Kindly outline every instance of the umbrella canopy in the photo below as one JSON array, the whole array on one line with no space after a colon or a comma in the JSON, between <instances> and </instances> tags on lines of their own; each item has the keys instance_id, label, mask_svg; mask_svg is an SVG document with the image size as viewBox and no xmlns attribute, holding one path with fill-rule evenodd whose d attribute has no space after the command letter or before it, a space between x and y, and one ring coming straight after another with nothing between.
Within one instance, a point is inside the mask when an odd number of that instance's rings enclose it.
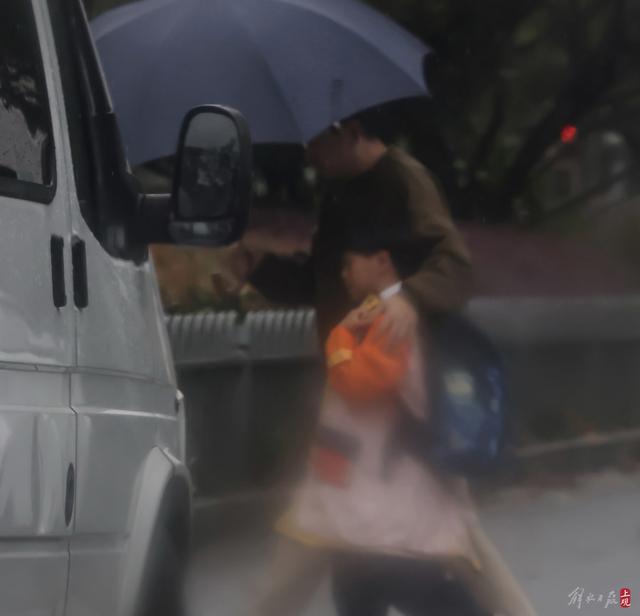
<instances>
[{"instance_id":1,"label":"umbrella canopy","mask_svg":"<svg viewBox=\"0 0 640 616\"><path fill-rule=\"evenodd\" d=\"M91 24L131 162L138 163L174 154L181 120L189 109L199 104L218 103L238 108L248 120L255 143L304 143L334 122L366 108L395 99L427 95L423 74L423 62L428 50L422 42L379 13L354 0L144 0L106 12Z\"/></svg>"}]
</instances>

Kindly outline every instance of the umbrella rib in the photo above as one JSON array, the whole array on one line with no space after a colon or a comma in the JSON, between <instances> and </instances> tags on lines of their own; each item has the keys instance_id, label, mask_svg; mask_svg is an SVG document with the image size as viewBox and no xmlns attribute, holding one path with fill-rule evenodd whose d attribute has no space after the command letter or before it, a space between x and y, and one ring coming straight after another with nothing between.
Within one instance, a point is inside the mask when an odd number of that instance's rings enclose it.
<instances>
[{"instance_id":1,"label":"umbrella rib","mask_svg":"<svg viewBox=\"0 0 640 616\"><path fill-rule=\"evenodd\" d=\"M262 51L259 44L255 41L251 33L245 25L242 19L237 19L236 21L247 39L256 51L258 56L266 67L276 90L278 96L286 109L294 127L296 128L299 138L299 142L304 142L304 134L292 109L288 103L287 98L277 78L273 68Z\"/></svg>"},{"instance_id":2,"label":"umbrella rib","mask_svg":"<svg viewBox=\"0 0 640 616\"><path fill-rule=\"evenodd\" d=\"M406 67L399 63L389 56L383 53L375 43L364 36L364 34L344 23L322 12L319 7L311 6L302 6L291 0L272 0L278 2L303 12L308 11L320 18L336 24L356 37L375 51L380 56L392 64L410 79L415 82L415 76ZM424 49L423 58L431 51L421 40L409 33L404 33L414 38L417 44L421 45ZM422 79L421 84L427 93L426 85ZM401 28L396 23L390 20L394 27Z\"/></svg>"},{"instance_id":3,"label":"umbrella rib","mask_svg":"<svg viewBox=\"0 0 640 616\"><path fill-rule=\"evenodd\" d=\"M183 20L177 19L173 20L170 25L163 34L161 38L161 42L156 41L155 48L162 48L170 38L171 34L175 31L178 26L182 24L184 20L188 18L187 12L182 15ZM140 72L145 75L144 80L145 88L147 91L151 89L148 85L154 76L154 70L149 70L155 67L155 54L149 54L147 62L145 64L146 70ZM139 117L145 117L145 110L149 103L148 98L138 99ZM162 6L165 6L174 0L171 0ZM168 156L172 153L168 152L163 155ZM185 109L185 114L189 109Z\"/></svg>"},{"instance_id":4,"label":"umbrella rib","mask_svg":"<svg viewBox=\"0 0 640 616\"><path fill-rule=\"evenodd\" d=\"M150 14L158 11L175 2L175 0L165 0L161 2L155 2L148 0L142 1L112 9L101 15L92 21L92 28L94 37L98 40L103 37L107 36L123 25L114 20L110 22L104 30L100 30L103 19L105 22L111 17L119 13L126 14L146 3L148 7L131 17L127 18L125 23L128 25L134 23L140 19L146 17Z\"/></svg>"}]
</instances>

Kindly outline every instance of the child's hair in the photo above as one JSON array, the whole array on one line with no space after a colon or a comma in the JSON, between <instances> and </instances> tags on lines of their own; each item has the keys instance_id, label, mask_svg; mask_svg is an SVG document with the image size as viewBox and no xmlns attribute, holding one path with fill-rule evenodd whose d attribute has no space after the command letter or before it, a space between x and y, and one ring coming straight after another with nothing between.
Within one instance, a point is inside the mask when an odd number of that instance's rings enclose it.
<instances>
[{"instance_id":1,"label":"child's hair","mask_svg":"<svg viewBox=\"0 0 640 616\"><path fill-rule=\"evenodd\" d=\"M388 251L393 265L399 278L402 280L407 278L413 274L418 269L419 265L413 255L404 247L396 243L392 243L383 241L366 240L368 241L354 242L349 245L345 246L344 253L350 252L357 254L369 256L382 251Z\"/></svg>"},{"instance_id":2,"label":"child's hair","mask_svg":"<svg viewBox=\"0 0 640 616\"><path fill-rule=\"evenodd\" d=\"M379 213L363 221L344 238L343 253L350 252L365 255L372 255L381 251L388 251L399 278L403 280L414 274L433 248L433 242L417 237L412 231L408 214L404 215L399 210L392 212Z\"/></svg>"}]
</instances>

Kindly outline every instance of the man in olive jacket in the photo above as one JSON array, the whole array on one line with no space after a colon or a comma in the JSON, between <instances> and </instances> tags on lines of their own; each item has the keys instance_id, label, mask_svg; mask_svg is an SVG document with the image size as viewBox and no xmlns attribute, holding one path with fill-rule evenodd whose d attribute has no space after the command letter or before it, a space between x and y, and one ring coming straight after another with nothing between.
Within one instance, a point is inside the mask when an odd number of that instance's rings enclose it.
<instances>
[{"instance_id":1,"label":"man in olive jacket","mask_svg":"<svg viewBox=\"0 0 640 616\"><path fill-rule=\"evenodd\" d=\"M360 115L333 126L308 143L307 158L322 177L332 181L333 187L321 209L310 256L303 258L263 254L258 247L247 241L238 245L236 258L254 286L272 302L290 305L311 305L316 307L320 339L323 343L329 331L347 312L349 303L341 277L341 244L353 230L373 216L380 217L391 225L407 215L413 235L406 248L414 253L416 264L415 273L403 282L402 292L385 302L385 328L393 340L411 333L417 327L418 315L437 315L455 311L463 307L470 293L472 279L469 253L444 204L443 198L429 172L417 161L396 147L387 147L367 124L367 115Z\"/></svg>"}]
</instances>

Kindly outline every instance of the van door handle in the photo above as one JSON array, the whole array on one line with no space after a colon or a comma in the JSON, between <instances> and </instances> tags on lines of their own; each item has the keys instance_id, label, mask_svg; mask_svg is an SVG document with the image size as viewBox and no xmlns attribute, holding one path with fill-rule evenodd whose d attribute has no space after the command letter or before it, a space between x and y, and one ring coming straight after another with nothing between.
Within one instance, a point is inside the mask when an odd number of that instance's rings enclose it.
<instances>
[{"instance_id":1,"label":"van door handle","mask_svg":"<svg viewBox=\"0 0 640 616\"><path fill-rule=\"evenodd\" d=\"M73 518L73 514L75 499L75 473L73 464L69 464L66 477L65 494L64 510L65 522L68 527L71 523Z\"/></svg>"},{"instance_id":2,"label":"van door handle","mask_svg":"<svg viewBox=\"0 0 640 616\"><path fill-rule=\"evenodd\" d=\"M65 280L64 251L64 240L61 236L52 235L50 241L51 265L52 289L53 303L56 308L61 308L65 306L67 302Z\"/></svg>"},{"instance_id":3,"label":"van door handle","mask_svg":"<svg viewBox=\"0 0 640 616\"><path fill-rule=\"evenodd\" d=\"M82 309L86 308L89 302L88 293L87 267L86 252L86 245L84 241L75 235L72 240L72 255L74 304L77 308Z\"/></svg>"}]
</instances>

